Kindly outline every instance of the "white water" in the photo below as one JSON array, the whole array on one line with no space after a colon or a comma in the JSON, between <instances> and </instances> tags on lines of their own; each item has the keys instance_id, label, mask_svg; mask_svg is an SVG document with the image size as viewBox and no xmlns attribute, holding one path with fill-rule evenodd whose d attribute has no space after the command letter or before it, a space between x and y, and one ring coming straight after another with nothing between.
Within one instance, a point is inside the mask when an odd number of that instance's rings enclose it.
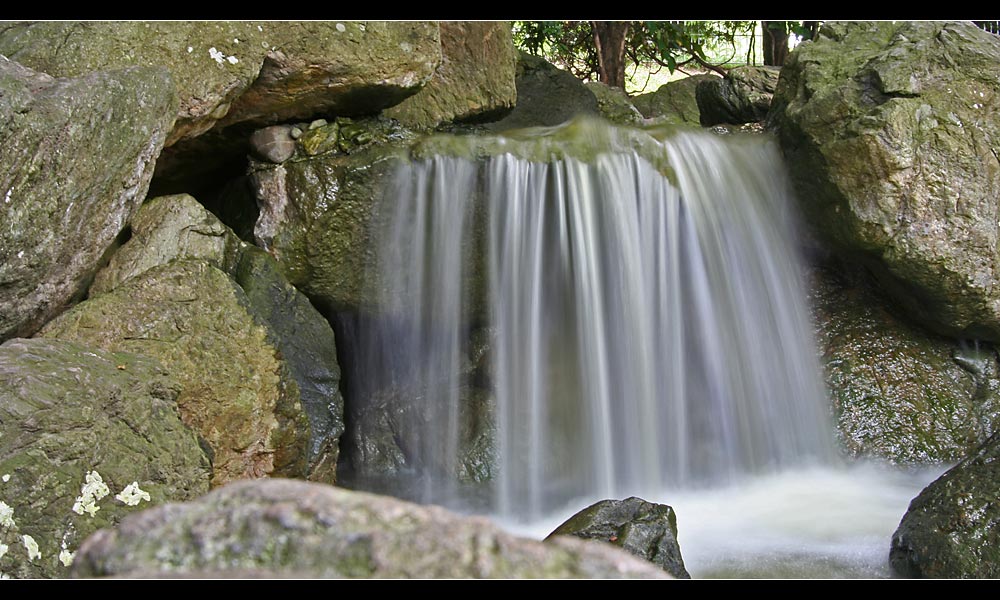
<instances>
[{"instance_id":1,"label":"white water","mask_svg":"<svg viewBox=\"0 0 1000 600\"><path fill-rule=\"evenodd\" d=\"M842 564L833 572L855 576L882 576L890 532L925 481L839 467L796 254L791 201L775 147L762 139L725 140L707 133L682 133L632 149L619 132L589 122L585 161L568 152L537 160L554 141L537 133L516 141L526 159L497 151L478 161L446 154L415 161L397 174L385 208L391 217L383 237L379 281L384 318L369 333L377 357L365 373L426 402L421 417L408 422L419 431L411 462L425 470L427 500L459 492L463 419L470 331L484 324L496 332L492 353L498 464L491 508L508 526L550 529L591 500L636 495L676 507L683 555L694 577L825 572L817 564ZM492 148L516 144L502 138Z\"/></svg>"}]
</instances>

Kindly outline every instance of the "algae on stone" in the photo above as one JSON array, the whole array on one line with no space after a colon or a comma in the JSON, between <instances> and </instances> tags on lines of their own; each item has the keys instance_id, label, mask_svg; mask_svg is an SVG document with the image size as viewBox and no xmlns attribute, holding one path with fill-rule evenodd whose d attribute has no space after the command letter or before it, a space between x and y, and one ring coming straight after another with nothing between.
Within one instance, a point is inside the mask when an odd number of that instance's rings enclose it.
<instances>
[{"instance_id":1,"label":"algae on stone","mask_svg":"<svg viewBox=\"0 0 1000 600\"><path fill-rule=\"evenodd\" d=\"M392 498L300 481L272 480L235 482L192 502L145 511L124 520L118 528L100 531L85 542L73 567L73 577L130 576L140 571L168 576L174 572L193 577L262 570L278 574L299 574L311 577L398 578L666 578L664 571L609 545L561 536L547 543L509 535L482 517L462 517L435 506L421 506Z\"/></svg>"},{"instance_id":2,"label":"algae on stone","mask_svg":"<svg viewBox=\"0 0 1000 600\"><path fill-rule=\"evenodd\" d=\"M56 79L21 66L0 56L0 201L0 327L0 340L30 335L82 295L102 258L145 197L153 170L153 165L177 112L171 75L163 68L133 68L84 74L76 79Z\"/></svg>"},{"instance_id":3,"label":"algae on stone","mask_svg":"<svg viewBox=\"0 0 1000 600\"><path fill-rule=\"evenodd\" d=\"M41 339L12 339L0 346L0 476L0 500L12 507L18 535L29 534L38 542L41 558L28 562L22 548L13 546L0 562L0 572L17 577L66 577L70 571L57 560L64 540L69 551L75 550L86 536L102 527L111 526L127 514L155 504L192 499L208 491L211 467L195 433L181 423L176 402L181 387L156 360L135 354L110 352L68 341ZM89 471L97 471L110 489L110 494L96 503L99 509L93 516L71 512ZM150 495L150 501L131 508L112 497L134 481Z\"/></svg>"},{"instance_id":4,"label":"algae on stone","mask_svg":"<svg viewBox=\"0 0 1000 600\"><path fill-rule=\"evenodd\" d=\"M782 69L768 121L776 129L803 211L815 230L846 258L864 264L876 274L882 287L914 317L945 336L1000 341L1000 286L994 285L998 278L1000 167L995 140L1000 138L1000 38L967 23L925 22L826 23L815 40L799 45Z\"/></svg>"},{"instance_id":5,"label":"algae on stone","mask_svg":"<svg viewBox=\"0 0 1000 600\"><path fill-rule=\"evenodd\" d=\"M256 318L244 291L226 274L204 261L177 260L150 269L118 285L114 290L80 304L47 325L41 333L42 337L76 341L115 351L131 352L157 358L183 386L177 400L182 419L205 439L214 452L212 484L216 486L235 479L268 476L304 476L307 470L309 425L299 401L298 387L270 337L269 329Z\"/></svg>"}]
</instances>

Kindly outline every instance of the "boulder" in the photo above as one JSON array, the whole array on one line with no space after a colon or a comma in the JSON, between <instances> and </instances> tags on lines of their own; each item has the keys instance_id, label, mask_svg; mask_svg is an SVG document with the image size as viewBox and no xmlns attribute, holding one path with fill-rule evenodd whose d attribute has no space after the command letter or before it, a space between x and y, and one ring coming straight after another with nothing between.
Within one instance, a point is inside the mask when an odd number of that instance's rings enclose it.
<instances>
[{"instance_id":1,"label":"boulder","mask_svg":"<svg viewBox=\"0 0 1000 600\"><path fill-rule=\"evenodd\" d=\"M58 558L63 549L74 552L84 538L98 529L114 525L125 515L152 504L193 499L208 491L211 467L195 433L182 424L175 404L181 388L154 359L132 354L105 351L71 342L42 339L12 339L0 346L0 502L11 508L14 527L0 527L0 543L10 546L6 555L0 559L0 572L16 578L67 577L69 570ZM107 496L93 499L97 512L72 511L90 472L96 472L110 491ZM150 496L132 507L114 497L134 482ZM30 561L20 538L28 534L36 541L41 556Z\"/></svg>"},{"instance_id":2,"label":"boulder","mask_svg":"<svg viewBox=\"0 0 1000 600\"><path fill-rule=\"evenodd\" d=\"M720 79L718 75L712 74L701 74L687 77L669 82L653 92L632 97L632 103L641 113L645 118L654 120L658 123L678 125L700 126L700 114L696 94L696 90L700 84Z\"/></svg>"},{"instance_id":3,"label":"boulder","mask_svg":"<svg viewBox=\"0 0 1000 600\"><path fill-rule=\"evenodd\" d=\"M600 111L597 99L592 91L588 89L584 83L571 74L558 68L539 57L521 51L519 55L516 74L517 102L513 110L501 120L486 126L489 130L498 131L528 127L559 125L579 115L599 115Z\"/></svg>"},{"instance_id":4,"label":"boulder","mask_svg":"<svg viewBox=\"0 0 1000 600\"><path fill-rule=\"evenodd\" d=\"M0 54L31 68L59 77L76 77L110 68L139 65L165 66L174 75L179 101L178 121L166 144L198 136L217 124L222 127L244 122L267 125L321 113L340 115L373 114L417 92L429 80L442 58L438 24L431 22L378 21L374 22L215 21L91 22L56 21L44 22L0 23Z\"/></svg>"},{"instance_id":5,"label":"boulder","mask_svg":"<svg viewBox=\"0 0 1000 600\"><path fill-rule=\"evenodd\" d=\"M895 575L910 578L1000 578L1000 504L996 501L1000 493L1000 433L996 433L965 459L928 486L911 502L892 538L889 562Z\"/></svg>"},{"instance_id":6,"label":"boulder","mask_svg":"<svg viewBox=\"0 0 1000 600\"><path fill-rule=\"evenodd\" d=\"M384 114L401 122L405 126L418 129L431 128L445 122L480 122L498 119L514 107L517 97L515 78L517 53L512 40L510 22L441 22L440 29L442 61L425 87L418 93L387 109Z\"/></svg>"},{"instance_id":7,"label":"boulder","mask_svg":"<svg viewBox=\"0 0 1000 600\"><path fill-rule=\"evenodd\" d=\"M483 518L458 516L438 507L414 505L397 499L299 481L273 479L232 483L190 503L168 505L132 515L114 529L102 530L85 541L73 566L74 577L130 576L131 572L217 576L229 572L293 573L310 577L392 578L610 578L666 577L663 571L609 545L562 537L544 543L508 535Z\"/></svg>"},{"instance_id":8,"label":"boulder","mask_svg":"<svg viewBox=\"0 0 1000 600\"><path fill-rule=\"evenodd\" d=\"M56 79L0 57L0 211L0 340L31 334L81 296L99 267L103 256L143 200L153 172L153 165L177 114L171 75L165 69L139 67L85 74L77 79Z\"/></svg>"},{"instance_id":9,"label":"boulder","mask_svg":"<svg viewBox=\"0 0 1000 600\"><path fill-rule=\"evenodd\" d=\"M256 317L245 292L226 274L203 260L174 260L130 278L109 292L82 303L50 323L40 332L43 337L81 342L112 351L131 352L157 358L182 386L178 400L182 420L205 439L213 452L213 487L235 479L276 475L304 477L308 467L309 423L301 407L299 389L266 324Z\"/></svg>"},{"instance_id":10,"label":"boulder","mask_svg":"<svg viewBox=\"0 0 1000 600\"><path fill-rule=\"evenodd\" d=\"M1000 427L1000 368L995 349L985 343L963 343L932 333L893 311L894 305L866 275L820 267L813 272L811 292L827 387L831 393L841 446L850 457L878 458L906 466L958 461Z\"/></svg>"},{"instance_id":11,"label":"boulder","mask_svg":"<svg viewBox=\"0 0 1000 600\"><path fill-rule=\"evenodd\" d=\"M701 125L707 127L722 124L740 125L746 123L765 121L779 76L779 67L746 65L730 69L725 77L705 79L698 84L695 91Z\"/></svg>"},{"instance_id":12,"label":"boulder","mask_svg":"<svg viewBox=\"0 0 1000 600\"><path fill-rule=\"evenodd\" d=\"M636 125L642 123L644 117L632 103L623 90L609 86L600 81L594 81L584 84L592 92L597 100L600 113L608 120L619 125Z\"/></svg>"},{"instance_id":13,"label":"boulder","mask_svg":"<svg viewBox=\"0 0 1000 600\"><path fill-rule=\"evenodd\" d=\"M804 214L823 239L847 259L863 263L876 274L882 287L914 317L941 333L954 337L1000 341L1000 288L997 284L1000 165L993 140L1000 139L1000 38L969 23L925 22L826 23L815 40L801 44L790 56L781 73L768 121L777 132Z\"/></svg>"},{"instance_id":14,"label":"boulder","mask_svg":"<svg viewBox=\"0 0 1000 600\"><path fill-rule=\"evenodd\" d=\"M684 566L677 540L676 516L671 506L647 502L639 497L631 497L624 500L602 500L578 512L554 530L549 537L560 535L571 535L585 539L601 540L621 548L660 567L675 577L689 579L689 575Z\"/></svg>"},{"instance_id":15,"label":"boulder","mask_svg":"<svg viewBox=\"0 0 1000 600\"><path fill-rule=\"evenodd\" d=\"M280 273L274 259L260 249L239 240L233 232L189 195L177 195L152 199L141 207L133 221L131 239L112 256L107 267L99 272L90 291L92 298L111 291L123 283L155 267L165 265L175 260L199 260L227 273L241 288L254 319L266 326L270 345L279 352L297 386L299 399L310 423L309 477L323 481L334 483L340 436L343 432L343 400L338 389L340 376L333 330L304 295L297 291Z\"/></svg>"}]
</instances>

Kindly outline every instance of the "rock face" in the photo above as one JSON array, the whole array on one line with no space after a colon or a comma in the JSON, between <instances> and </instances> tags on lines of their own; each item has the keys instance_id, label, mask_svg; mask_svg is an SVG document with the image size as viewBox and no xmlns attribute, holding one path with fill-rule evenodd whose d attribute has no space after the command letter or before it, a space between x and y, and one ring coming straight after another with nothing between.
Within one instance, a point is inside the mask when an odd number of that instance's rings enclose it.
<instances>
[{"instance_id":1,"label":"rock face","mask_svg":"<svg viewBox=\"0 0 1000 600\"><path fill-rule=\"evenodd\" d=\"M1000 489L1000 434L994 434L990 439L968 457L928 486L912 501L892 539L889 564L897 575L910 578L1000 578L1000 513L997 501Z\"/></svg>"},{"instance_id":2,"label":"rock face","mask_svg":"<svg viewBox=\"0 0 1000 600\"><path fill-rule=\"evenodd\" d=\"M1000 82L1000 39L968 23L920 22L825 24L816 40L800 45L783 68L768 120L775 127L805 214L818 231L845 255L863 262L876 273L883 287L915 317L943 333L957 337L1000 340L1000 289L997 278L1000 166L994 141L1000 137Z\"/></svg>"},{"instance_id":3,"label":"rock face","mask_svg":"<svg viewBox=\"0 0 1000 600\"><path fill-rule=\"evenodd\" d=\"M153 164L175 119L176 105L170 74L162 68L134 68L88 74L76 79L56 79L30 70L0 56L0 204L0 340L32 334L84 292L102 257L143 200L153 171Z\"/></svg>"},{"instance_id":4,"label":"rock face","mask_svg":"<svg viewBox=\"0 0 1000 600\"><path fill-rule=\"evenodd\" d=\"M624 125L635 125L643 122L643 116L630 100L623 90L611 87L601 82L596 81L585 83L586 87L592 92L597 100L600 113L608 120L614 123Z\"/></svg>"},{"instance_id":5,"label":"rock face","mask_svg":"<svg viewBox=\"0 0 1000 600\"><path fill-rule=\"evenodd\" d=\"M763 121L767 116L773 95L779 76L779 69L775 67L746 65L731 69L724 78L705 79L697 85L695 94L699 112L701 125L706 127L721 124L740 124Z\"/></svg>"},{"instance_id":6,"label":"rock face","mask_svg":"<svg viewBox=\"0 0 1000 600\"><path fill-rule=\"evenodd\" d=\"M720 79L717 75L706 74L688 77L664 84L654 92L632 97L632 104L648 119L655 119L658 123L700 126L699 108L695 92L700 84Z\"/></svg>"},{"instance_id":7,"label":"rock face","mask_svg":"<svg viewBox=\"0 0 1000 600\"><path fill-rule=\"evenodd\" d=\"M7 542L10 550L0 561L0 572L13 577L66 577L70 571L57 559L64 541L69 552L75 550L87 535L149 505L142 500L139 507L130 507L113 497L134 481L150 496L149 504L192 499L208 491L211 468L195 434L181 423L175 402L181 387L151 358L124 353L112 353L65 341L37 339L12 339L0 346L0 500L12 508L18 541L16 545L0 533L0 543ZM111 493L96 502L99 509L93 516L71 511L90 470L98 472ZM27 533L38 543L41 558L28 560L19 538Z\"/></svg>"},{"instance_id":8,"label":"rock face","mask_svg":"<svg viewBox=\"0 0 1000 600\"><path fill-rule=\"evenodd\" d=\"M343 402L338 389L340 374L333 331L324 318L313 308L308 299L294 288L280 273L274 259L258 248L240 241L233 232L188 195L157 197L143 205L132 222L132 238L110 258L109 265L98 274L90 291L92 298L111 291L123 283L155 267L166 265L175 260L199 260L226 273L238 284L247 302L246 310L267 329L270 352L278 351L297 387L297 394L310 423L309 477L334 483L339 438L343 431Z\"/></svg>"},{"instance_id":9,"label":"rock face","mask_svg":"<svg viewBox=\"0 0 1000 600\"><path fill-rule=\"evenodd\" d=\"M236 479L269 475L304 476L307 470L309 427L299 401L298 387L270 338L268 328L255 318L244 291L223 272L204 261L176 260L138 274L109 292L79 305L48 324L42 332L44 337L76 341L115 351L124 351L156 357L183 386L177 401L183 421L204 437L214 452L212 484L217 485Z\"/></svg>"},{"instance_id":10,"label":"rock face","mask_svg":"<svg viewBox=\"0 0 1000 600\"><path fill-rule=\"evenodd\" d=\"M166 145L202 134L221 120L220 127L244 122L265 125L326 112L339 115L372 114L417 92L427 82L442 59L438 24L426 22L284 22L183 21L163 22L73 22L0 23L0 53L24 65L54 76L74 77L110 68L138 65L161 65L172 72L180 101L177 124Z\"/></svg>"},{"instance_id":11,"label":"rock face","mask_svg":"<svg viewBox=\"0 0 1000 600\"><path fill-rule=\"evenodd\" d=\"M341 125L336 150L305 160L295 160L277 166L260 163L252 166L251 181L261 211L254 232L255 241L277 259L282 272L290 282L326 308L337 310L355 310L359 307L369 307L375 302L371 295L375 287L366 285L364 275L374 263L376 248L368 241L377 216L374 212L386 183L405 150L406 142L371 140L360 145L351 141L351 132ZM350 123L361 130L356 139L364 139L367 133L359 123ZM341 145L350 152L339 151Z\"/></svg>"},{"instance_id":12,"label":"rock face","mask_svg":"<svg viewBox=\"0 0 1000 600\"><path fill-rule=\"evenodd\" d=\"M73 567L73 576L127 576L135 572L184 573L190 575L262 570L313 577L400 578L664 577L660 570L610 546L566 538L544 543L506 535L484 519L459 517L438 507L413 505L396 499L285 479L233 483L194 502L166 506L136 514L123 521L117 529L100 531L85 542Z\"/></svg>"},{"instance_id":13,"label":"rock face","mask_svg":"<svg viewBox=\"0 0 1000 600\"><path fill-rule=\"evenodd\" d=\"M847 277L828 269L817 269L813 277L812 294L819 346L822 352L827 386L831 392L842 448L852 457L877 457L899 464L925 464L960 460L1000 426L1000 371L996 351L988 344L961 343L930 333L887 310L893 304L862 276Z\"/></svg>"},{"instance_id":14,"label":"rock face","mask_svg":"<svg viewBox=\"0 0 1000 600\"><path fill-rule=\"evenodd\" d=\"M541 58L522 51L519 55L516 74L517 103L512 112L499 121L487 125L488 129L495 131L537 126L552 126L561 124L580 114L599 115L600 111L596 97L583 83L571 74L556 67Z\"/></svg>"},{"instance_id":15,"label":"rock face","mask_svg":"<svg viewBox=\"0 0 1000 600\"><path fill-rule=\"evenodd\" d=\"M440 27L442 62L426 86L419 92L385 111L386 116L397 119L405 126L418 129L434 127L445 121L465 122L495 120L514 107L517 97L515 78L517 53L512 40L510 23L505 22L441 22Z\"/></svg>"},{"instance_id":16,"label":"rock face","mask_svg":"<svg viewBox=\"0 0 1000 600\"><path fill-rule=\"evenodd\" d=\"M573 535L581 538L603 540L659 566L672 575L679 578L691 578L684 566L677 540L676 516L671 506L647 502L635 496L622 500L604 500L587 507L574 515L552 532L549 537L557 535Z\"/></svg>"}]
</instances>

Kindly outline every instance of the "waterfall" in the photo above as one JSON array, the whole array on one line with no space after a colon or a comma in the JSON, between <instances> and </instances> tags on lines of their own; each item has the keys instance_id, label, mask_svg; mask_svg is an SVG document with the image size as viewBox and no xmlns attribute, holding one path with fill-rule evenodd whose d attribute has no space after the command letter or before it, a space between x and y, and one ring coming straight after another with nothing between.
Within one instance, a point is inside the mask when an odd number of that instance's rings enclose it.
<instances>
[{"instance_id":1,"label":"waterfall","mask_svg":"<svg viewBox=\"0 0 1000 600\"><path fill-rule=\"evenodd\" d=\"M402 439L409 464L425 471L427 491L457 490L457 482L488 473L494 511L522 520L537 519L573 498L609 498L725 484L739 479L833 459L834 443L798 261L789 190L775 146L767 139L682 131L668 135L589 122L486 139L450 137L430 142L398 171L380 209L384 224L377 238L380 308L366 329L365 376L407 398ZM496 463L482 465L483 446ZM479 353L476 336L488 341Z\"/></svg>"}]
</instances>

